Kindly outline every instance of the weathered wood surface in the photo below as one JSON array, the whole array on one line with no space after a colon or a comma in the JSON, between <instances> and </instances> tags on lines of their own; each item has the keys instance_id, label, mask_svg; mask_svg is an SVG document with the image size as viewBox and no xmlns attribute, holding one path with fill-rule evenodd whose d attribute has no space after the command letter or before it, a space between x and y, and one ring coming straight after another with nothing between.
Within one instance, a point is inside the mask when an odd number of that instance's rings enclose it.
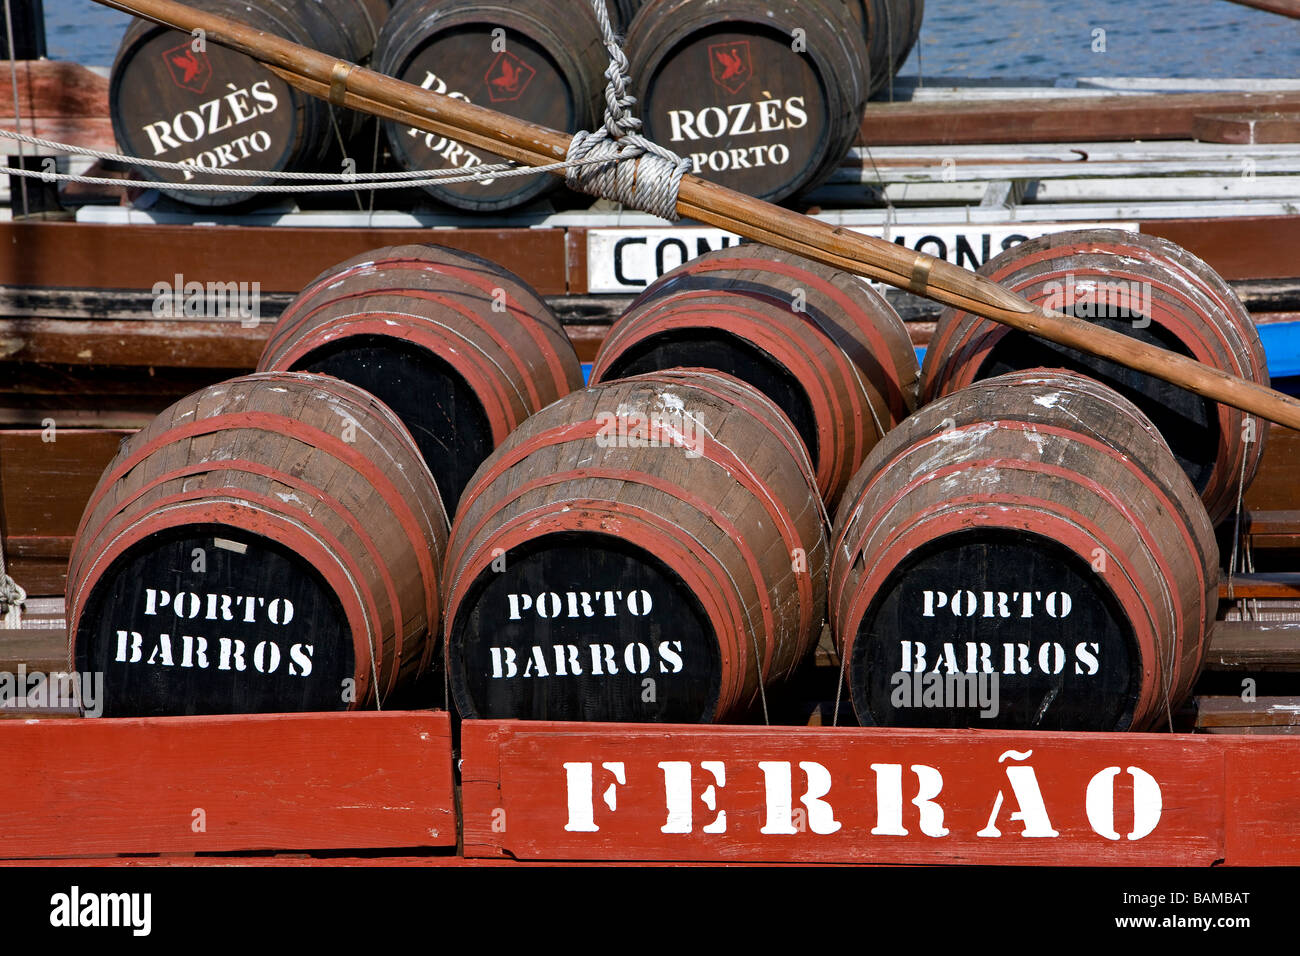
<instances>
[{"instance_id":1,"label":"weathered wood surface","mask_svg":"<svg viewBox=\"0 0 1300 956\"><path fill-rule=\"evenodd\" d=\"M457 829L452 777L450 720L445 712L373 712L344 717L321 714L157 719L0 721L0 755L7 766L24 768L0 778L0 825L6 836L0 855L6 858L93 857L111 854L455 846Z\"/></svg>"},{"instance_id":2,"label":"weathered wood surface","mask_svg":"<svg viewBox=\"0 0 1300 956\"><path fill-rule=\"evenodd\" d=\"M1194 121L1194 137L1201 141L1240 144L1300 143L1300 112L1259 112L1255 113L1219 113L1198 115Z\"/></svg>"},{"instance_id":3,"label":"weathered wood surface","mask_svg":"<svg viewBox=\"0 0 1300 956\"><path fill-rule=\"evenodd\" d=\"M815 476L795 429L772 401L742 381L705 369L652 372L572 393L532 416L485 461L464 493L447 555L444 635L452 696L461 715L665 722L718 722L756 708L766 687L787 679L816 639L823 619L827 554Z\"/></svg>"},{"instance_id":4,"label":"weathered wood surface","mask_svg":"<svg viewBox=\"0 0 1300 956\"><path fill-rule=\"evenodd\" d=\"M1098 865L1169 864L1208 866L1224 858L1225 828L1238 822L1233 809L1257 787L1256 779L1234 778L1223 772L1234 740L1205 736L847 729L616 727L534 722L474 721L463 724L462 807L466 857L511 856L518 859L675 860ZM1300 828L1293 815L1300 789L1294 783L1272 798L1263 819L1287 831L1280 836L1293 855ZM1296 760L1300 747L1283 743L1252 759L1254 772ZM1243 846L1236 862L1252 862L1253 847ZM1031 808L1028 817L1017 822L1008 815Z\"/></svg>"},{"instance_id":5,"label":"weathered wood surface","mask_svg":"<svg viewBox=\"0 0 1300 956\"><path fill-rule=\"evenodd\" d=\"M105 466L116 453L120 442L131 433L125 430L59 429L57 423L53 433L45 429L0 431L0 525L8 571L31 596L63 594L65 588L67 564L80 515Z\"/></svg>"},{"instance_id":6,"label":"weathered wood surface","mask_svg":"<svg viewBox=\"0 0 1300 956\"><path fill-rule=\"evenodd\" d=\"M104 712L111 717L358 709L407 689L429 670L440 611L437 596L448 521L436 487L410 435L393 412L373 396L335 377L269 371L232 380L187 396L126 442L101 477L81 520L68 572L68 634L77 670L105 674Z\"/></svg>"},{"instance_id":7,"label":"weathered wood surface","mask_svg":"<svg viewBox=\"0 0 1300 956\"><path fill-rule=\"evenodd\" d=\"M434 242L501 262L544 295L566 294L565 237L562 229L327 229L240 227L237 232L223 227L173 226L121 227L72 223L3 223L0 229L0 286L54 287L68 289L153 289L160 283L174 285L177 273L187 282L259 283L259 291L296 293L327 265L387 245Z\"/></svg>"},{"instance_id":8,"label":"weathered wood surface","mask_svg":"<svg viewBox=\"0 0 1300 956\"><path fill-rule=\"evenodd\" d=\"M848 688L859 722L884 726L967 726L1071 730L1145 729L1181 703L1193 685L1216 612L1219 556L1212 527L1193 487L1148 418L1117 392L1088 377L1060 370L1033 369L976 382L928 404L884 437L848 486L835 521L828 607L836 640L846 662ZM947 654L947 668L976 680L982 670L999 669L999 697L991 711L967 694L922 705L918 672L937 670Z\"/></svg>"},{"instance_id":9,"label":"weathered wood surface","mask_svg":"<svg viewBox=\"0 0 1300 956\"><path fill-rule=\"evenodd\" d=\"M599 124L608 58L591 5L558 0L514 0L510 4L484 7L451 0L404 4L386 23L374 53L374 69L419 86L453 94L536 123L573 133ZM383 123L391 154L402 168L420 170L461 169L501 162L498 155L466 147L449 137L423 132L403 123ZM561 181L548 175L424 187L433 197L456 208L478 211L500 210L520 206L556 189Z\"/></svg>"},{"instance_id":10,"label":"weathered wood surface","mask_svg":"<svg viewBox=\"0 0 1300 956\"><path fill-rule=\"evenodd\" d=\"M77 63L55 60L20 60L13 64L18 83L18 115L24 119L35 117L107 117L109 108L108 78ZM14 95L10 64L6 63L5 69L0 72L0 120L14 118Z\"/></svg>"},{"instance_id":11,"label":"weathered wood surface","mask_svg":"<svg viewBox=\"0 0 1300 956\"><path fill-rule=\"evenodd\" d=\"M1300 108L1300 92L1262 92L1258 93L1191 93L1172 95L1134 95L1080 98L1005 100L990 101L973 110L967 102L873 103L864 118L858 142L873 145L953 145L1015 141L1026 143L1067 142L1085 140L1162 140L1194 138L1197 117L1203 114L1293 112Z\"/></svg>"},{"instance_id":12,"label":"weathered wood surface","mask_svg":"<svg viewBox=\"0 0 1300 956\"><path fill-rule=\"evenodd\" d=\"M1208 670L1241 672L1260 671L1277 671L1300 672L1300 623L1287 622L1239 621L1220 621L1215 624L1204 667Z\"/></svg>"}]
</instances>

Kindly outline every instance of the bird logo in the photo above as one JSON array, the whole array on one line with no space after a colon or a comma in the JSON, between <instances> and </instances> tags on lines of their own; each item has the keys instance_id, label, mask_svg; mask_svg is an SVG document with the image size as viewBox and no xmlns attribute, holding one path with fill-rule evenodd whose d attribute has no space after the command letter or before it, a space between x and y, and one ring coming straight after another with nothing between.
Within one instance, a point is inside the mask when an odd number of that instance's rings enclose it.
<instances>
[{"instance_id":1,"label":"bird logo","mask_svg":"<svg viewBox=\"0 0 1300 956\"><path fill-rule=\"evenodd\" d=\"M485 77L489 97L492 102L503 102L519 100L536 74L536 70L514 54L503 50L494 61Z\"/></svg>"},{"instance_id":2,"label":"bird logo","mask_svg":"<svg viewBox=\"0 0 1300 956\"><path fill-rule=\"evenodd\" d=\"M750 51L748 41L739 40L731 42L711 45L708 49L710 60L711 72L714 82L723 87L728 93L735 94L748 82L752 75Z\"/></svg>"},{"instance_id":3,"label":"bird logo","mask_svg":"<svg viewBox=\"0 0 1300 956\"><path fill-rule=\"evenodd\" d=\"M195 51L191 46L190 41L186 40L183 44L163 52L163 58L175 85L200 95L205 91L213 73L205 52Z\"/></svg>"}]
</instances>

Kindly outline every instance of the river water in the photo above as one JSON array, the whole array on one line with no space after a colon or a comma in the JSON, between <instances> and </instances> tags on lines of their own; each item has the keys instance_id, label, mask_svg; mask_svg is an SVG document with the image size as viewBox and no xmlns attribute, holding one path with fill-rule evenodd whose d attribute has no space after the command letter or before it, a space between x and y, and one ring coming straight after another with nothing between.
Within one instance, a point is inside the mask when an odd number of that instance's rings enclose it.
<instances>
[{"instance_id":1,"label":"river water","mask_svg":"<svg viewBox=\"0 0 1300 956\"><path fill-rule=\"evenodd\" d=\"M1300 78L1300 22L1221 0L928 0L920 43L899 74L935 78L1031 78L1052 82L1087 77L1186 77ZM96 66L110 66L129 17L88 0L45 0L49 56Z\"/></svg>"}]
</instances>

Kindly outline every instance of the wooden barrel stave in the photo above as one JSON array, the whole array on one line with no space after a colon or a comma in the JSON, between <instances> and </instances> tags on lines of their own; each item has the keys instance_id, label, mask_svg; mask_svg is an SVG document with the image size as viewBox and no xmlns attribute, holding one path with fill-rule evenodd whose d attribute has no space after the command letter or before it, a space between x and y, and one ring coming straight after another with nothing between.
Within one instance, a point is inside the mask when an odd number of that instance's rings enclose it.
<instances>
[{"instance_id":1,"label":"wooden barrel stave","mask_svg":"<svg viewBox=\"0 0 1300 956\"><path fill-rule=\"evenodd\" d=\"M986 263L979 271L1039 304L1057 306L1067 302L1095 311L1094 301L1115 314L1094 321L1267 386L1267 362L1253 322L1227 285L1200 260L1166 240L1113 230L1079 230L1041 238L1016 246ZM1136 403L1158 425L1203 498L1213 520L1220 521L1234 509L1239 485L1249 486L1264 452L1265 430L1247 425L1244 413L1109 362L1039 340L950 308L942 314L924 362L922 391L927 400L952 391L980 378L1034 365L1069 367L1100 378ZM1149 327L1136 329L1128 307L1136 301L1139 324L1149 320ZM1089 293L1089 283L1097 284L1097 295Z\"/></svg>"},{"instance_id":2,"label":"wooden barrel stave","mask_svg":"<svg viewBox=\"0 0 1300 956\"><path fill-rule=\"evenodd\" d=\"M778 404L791 419L815 464L819 486L832 508L844 486L875 442L915 408L919 370L905 325L883 298L849 274L763 246L747 244L704 254L667 274L643 293L611 329L592 367L592 383L675 365L707 365L748 381ZM797 295L803 312L794 310Z\"/></svg>"},{"instance_id":3,"label":"wooden barrel stave","mask_svg":"<svg viewBox=\"0 0 1300 956\"><path fill-rule=\"evenodd\" d=\"M837 639L847 659L854 706L863 722L1017 726L1068 729L1140 729L1162 719L1189 692L1204 656L1217 605L1218 552L1204 507L1153 425L1127 400L1091 379L1058 370L1035 370L982 381L934 402L898 428L873 452L846 493L835 523L829 605ZM1027 682L1011 676L1012 708L986 723L965 713L890 711L883 681L896 679L882 664L884 648L905 629L886 615L900 612L902 579L936 575L947 560L950 586L991 601L1009 570L1032 566L1041 580L1068 581L1091 601L1072 600L1090 618L1059 632L1082 642L1097 634L1099 687L1065 676ZM1053 621L1038 620L1033 634L1014 622L996 626L1018 642L1040 640ZM993 626L970 623L959 642L996 645ZM1092 665L1083 657L1075 662L1083 675ZM931 625L908 620L917 635ZM945 642L925 637L928 652Z\"/></svg>"},{"instance_id":4,"label":"wooden barrel stave","mask_svg":"<svg viewBox=\"0 0 1300 956\"><path fill-rule=\"evenodd\" d=\"M124 444L94 492L82 519L69 570L69 641L74 667L107 672L108 714L171 714L359 707L388 696L429 669L439 614L437 579L447 534L446 515L407 431L388 409L352 385L322 376L272 372L232 380L183 399ZM207 666L183 675L173 667L171 641L204 641L226 655L235 644L279 663L281 652L264 622L229 616L244 594L269 608L277 586L305 595L309 619L291 632L312 662L294 683L284 671L270 684L232 676L218 680ZM114 661L111 631L122 623L145 640L168 620L156 607L164 592L191 603L174 611L175 627L199 616L198 595L206 602L205 636L161 633L147 663L169 669L153 671L136 661ZM284 604L278 624L291 625L294 611ZM209 579L208 563L221 571ZM152 581L155 594L140 591Z\"/></svg>"},{"instance_id":5,"label":"wooden barrel stave","mask_svg":"<svg viewBox=\"0 0 1300 956\"><path fill-rule=\"evenodd\" d=\"M763 683L786 677L814 639L820 623L825 563L819 503L800 441L775 405L751 388L716 372L672 370L579 390L534 416L486 461L462 499L448 555L446 639L453 696L463 715L669 721L715 720L753 707ZM618 636L655 647L655 639L678 640L684 678L657 673L665 701L642 701L638 682L622 689L590 679L576 688L510 692L488 685L482 640L502 633L507 623L489 617L490 589L508 587L515 560L526 562L520 578L558 593L575 588L572 566L586 573L614 569L616 580L652 581L652 607L662 607L671 624L632 619L619 625ZM612 420L635 423L637 415L660 414L662 429L645 433L668 446L680 435L687 447L627 447L603 442ZM559 624L526 632L523 642L541 646L564 632L580 644L594 642L602 630L564 631ZM536 575L526 564L532 547L548 567ZM703 420L699 434L684 432L687 413ZM505 559L505 574L493 572L492 561Z\"/></svg>"},{"instance_id":6,"label":"wooden barrel stave","mask_svg":"<svg viewBox=\"0 0 1300 956\"><path fill-rule=\"evenodd\" d=\"M123 36L110 76L110 110L116 139L124 153L151 159L280 171L304 171L320 167L337 148L337 135L350 140L369 119L351 110L335 111L340 134L333 132L330 105L295 90L250 58L212 43L196 51L190 35L143 20L134 20ZM280 0L199 0L193 5L205 11L238 19L271 33L351 62L363 62L370 54L387 11L386 0L325 0L301 5ZM183 203L200 206L222 206L247 202L261 194L234 190L206 192L168 189L166 184L186 181L183 173L138 166L136 173L159 184L161 192ZM213 178L216 183L268 185L273 179L245 179Z\"/></svg>"},{"instance_id":7,"label":"wooden barrel stave","mask_svg":"<svg viewBox=\"0 0 1300 956\"><path fill-rule=\"evenodd\" d=\"M604 72L609 59L590 5L554 0L515 0L468 4L458 0L405 0L397 5L383 30L375 53L375 68L380 72L551 128L571 132L594 127L603 109ZM423 187L430 196L457 208L474 211L497 211L524 205L559 187L560 179L549 174L525 177ZM394 159L406 169L466 168L503 162L500 156L463 146L449 139L386 121L384 128Z\"/></svg>"},{"instance_id":8,"label":"wooden barrel stave","mask_svg":"<svg viewBox=\"0 0 1300 956\"><path fill-rule=\"evenodd\" d=\"M478 257L439 247L412 245L374 250L332 267L307 285L281 316L263 352L258 368L312 371L335 375L367 389L395 410L412 432L450 512L454 512L462 488L484 457L529 415L583 384L580 363L562 327L542 298L509 271Z\"/></svg>"}]
</instances>

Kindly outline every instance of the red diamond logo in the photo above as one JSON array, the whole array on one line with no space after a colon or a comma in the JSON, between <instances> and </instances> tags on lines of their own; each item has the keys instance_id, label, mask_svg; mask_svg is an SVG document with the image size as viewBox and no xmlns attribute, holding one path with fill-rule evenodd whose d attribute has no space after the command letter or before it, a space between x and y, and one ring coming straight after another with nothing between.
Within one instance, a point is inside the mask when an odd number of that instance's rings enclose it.
<instances>
[{"instance_id":1,"label":"red diamond logo","mask_svg":"<svg viewBox=\"0 0 1300 956\"><path fill-rule=\"evenodd\" d=\"M752 71L749 43L745 39L732 42L717 44L708 47L713 81L731 94L737 93L751 79Z\"/></svg>"},{"instance_id":2,"label":"red diamond logo","mask_svg":"<svg viewBox=\"0 0 1300 956\"><path fill-rule=\"evenodd\" d=\"M537 72L517 56L507 51L502 51L493 63L485 77L490 100L494 102L518 101Z\"/></svg>"},{"instance_id":3,"label":"red diamond logo","mask_svg":"<svg viewBox=\"0 0 1300 956\"><path fill-rule=\"evenodd\" d=\"M196 51L191 48L190 41L185 42L163 53L163 58L167 65L171 76L176 85L197 94L203 94L212 76L212 70L205 52Z\"/></svg>"}]
</instances>

